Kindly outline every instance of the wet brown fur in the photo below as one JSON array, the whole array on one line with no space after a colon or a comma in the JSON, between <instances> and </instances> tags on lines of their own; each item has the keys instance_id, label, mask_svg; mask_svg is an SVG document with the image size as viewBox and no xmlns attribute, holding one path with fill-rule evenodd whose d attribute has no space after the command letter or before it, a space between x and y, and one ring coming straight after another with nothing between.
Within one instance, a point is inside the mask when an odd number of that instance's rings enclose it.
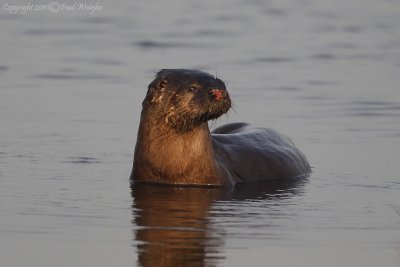
<instances>
[{"instance_id":1,"label":"wet brown fur","mask_svg":"<svg viewBox=\"0 0 400 267\"><path fill-rule=\"evenodd\" d=\"M206 121L215 119L227 112L231 106L230 98L223 82L206 73L196 70L174 69L160 71L149 87L143 106L136 145L131 179L135 182L148 182L168 184L191 185L232 185L243 182L303 175L311 170L304 156L293 144L289 139L269 129L250 129L247 124L240 123L228 124L217 129L211 134ZM216 97L215 90L224 97Z\"/></svg>"}]
</instances>

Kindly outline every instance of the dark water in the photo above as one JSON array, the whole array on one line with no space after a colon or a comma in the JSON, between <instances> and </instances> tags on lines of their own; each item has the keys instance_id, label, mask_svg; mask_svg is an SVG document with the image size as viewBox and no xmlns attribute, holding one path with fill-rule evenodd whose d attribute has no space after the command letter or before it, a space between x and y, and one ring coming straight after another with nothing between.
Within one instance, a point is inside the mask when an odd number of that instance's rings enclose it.
<instances>
[{"instance_id":1,"label":"dark water","mask_svg":"<svg viewBox=\"0 0 400 267\"><path fill-rule=\"evenodd\" d=\"M9 7L29 4L21 1L1 0L0 21L0 266L400 266L400 0L319 1L315 0L269 1L113 1L100 1L101 10L91 13L87 10L67 10L12 12ZM148 83L159 68L198 68L215 74L226 82L236 109L213 124L217 126L227 122L242 121L276 129L290 136L304 152L313 166L313 175L300 183L257 185L228 190L199 188L137 187L131 192L128 181L142 100Z\"/></svg>"}]
</instances>

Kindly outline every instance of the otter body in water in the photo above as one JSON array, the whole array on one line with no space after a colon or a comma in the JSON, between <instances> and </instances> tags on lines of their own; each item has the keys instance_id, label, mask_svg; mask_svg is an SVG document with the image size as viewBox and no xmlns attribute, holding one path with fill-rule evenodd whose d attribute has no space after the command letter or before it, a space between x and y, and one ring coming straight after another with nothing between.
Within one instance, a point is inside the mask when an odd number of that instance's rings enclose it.
<instances>
[{"instance_id":1,"label":"otter body in water","mask_svg":"<svg viewBox=\"0 0 400 267\"><path fill-rule=\"evenodd\" d=\"M156 77L150 84L143 105L135 150L131 181L136 182L146 182L183 185L215 186L234 185L238 183L303 176L310 172L310 167L303 153L297 149L288 137L283 136L272 130L261 128L252 128L246 123L231 123L218 128L210 133L207 121L218 118L229 110L231 106L231 100L223 82L207 73L196 70L176 69L165 69L157 73Z\"/></svg>"}]
</instances>

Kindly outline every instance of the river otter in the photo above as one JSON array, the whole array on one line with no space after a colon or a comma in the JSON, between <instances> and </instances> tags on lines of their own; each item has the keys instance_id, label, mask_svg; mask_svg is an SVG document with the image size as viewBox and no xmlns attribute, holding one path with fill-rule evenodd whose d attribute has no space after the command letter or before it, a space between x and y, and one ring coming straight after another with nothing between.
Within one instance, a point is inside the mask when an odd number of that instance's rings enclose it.
<instances>
[{"instance_id":1,"label":"river otter","mask_svg":"<svg viewBox=\"0 0 400 267\"><path fill-rule=\"evenodd\" d=\"M142 104L141 118L138 133L131 176L131 182L146 182L181 185L206 186L232 186L239 183L304 176L310 172L310 166L302 152L298 150L288 137L281 135L274 130L261 128L250 128L248 124L242 123L233 123L222 126L214 130L211 135L207 122L221 116L231 108L231 100L223 81L207 73L198 70L178 69L163 69L157 73L155 78L150 84L145 98Z\"/></svg>"}]
</instances>

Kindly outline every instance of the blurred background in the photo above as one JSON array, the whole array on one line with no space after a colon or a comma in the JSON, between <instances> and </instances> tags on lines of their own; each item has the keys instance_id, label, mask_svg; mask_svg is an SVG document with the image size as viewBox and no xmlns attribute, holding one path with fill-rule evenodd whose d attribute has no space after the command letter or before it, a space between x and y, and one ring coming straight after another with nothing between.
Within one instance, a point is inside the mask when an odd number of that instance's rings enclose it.
<instances>
[{"instance_id":1,"label":"blurred background","mask_svg":"<svg viewBox=\"0 0 400 267\"><path fill-rule=\"evenodd\" d=\"M343 1L324 0L142 1L88 1L84 0L24 1L0 0L0 263L5 266L226 266L339 266L400 266L400 30L400 0L365 0ZM302 184L226 192L213 189L147 189L130 191L128 179L130 173L142 100L156 71L163 68L197 68L217 76L225 82L236 109L211 125L215 127L227 122L244 121L260 126L273 128L290 136L307 156L313 168L312 176Z\"/></svg>"}]
</instances>

